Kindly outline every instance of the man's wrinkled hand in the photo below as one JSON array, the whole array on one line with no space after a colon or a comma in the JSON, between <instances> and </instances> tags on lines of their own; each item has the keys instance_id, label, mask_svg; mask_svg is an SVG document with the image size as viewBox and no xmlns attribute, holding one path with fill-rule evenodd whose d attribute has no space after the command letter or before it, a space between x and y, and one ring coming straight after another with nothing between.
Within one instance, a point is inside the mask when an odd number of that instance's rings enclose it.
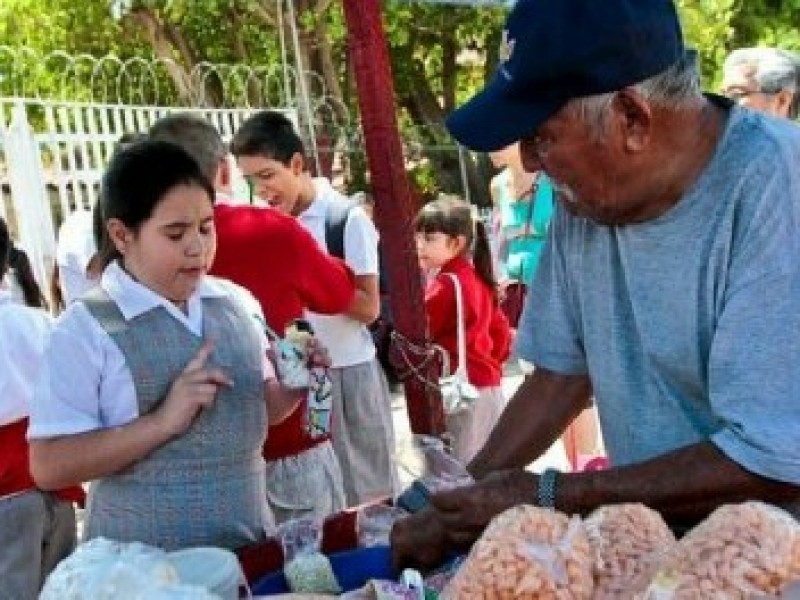
<instances>
[{"instance_id":1,"label":"man's wrinkled hand","mask_svg":"<svg viewBox=\"0 0 800 600\"><path fill-rule=\"evenodd\" d=\"M448 541L454 545L464 545L473 543L481 534L493 517L516 505L534 503L537 477L535 474L515 469L491 473L481 480L471 485L437 493L431 496L431 504L436 510L438 519L444 527Z\"/></svg>"},{"instance_id":2,"label":"man's wrinkled hand","mask_svg":"<svg viewBox=\"0 0 800 600\"><path fill-rule=\"evenodd\" d=\"M444 560L445 554L448 549L447 544L446 532L435 511L429 506L412 515L396 521L391 529L390 540L394 563L398 570L407 567L432 568L439 566Z\"/></svg>"}]
</instances>

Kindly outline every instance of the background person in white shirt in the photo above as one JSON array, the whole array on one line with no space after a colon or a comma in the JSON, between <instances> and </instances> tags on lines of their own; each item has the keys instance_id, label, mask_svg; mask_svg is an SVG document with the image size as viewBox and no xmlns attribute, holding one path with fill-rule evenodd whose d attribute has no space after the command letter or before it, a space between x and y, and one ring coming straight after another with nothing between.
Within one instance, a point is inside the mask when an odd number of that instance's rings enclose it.
<instances>
[{"instance_id":1,"label":"background person in white shirt","mask_svg":"<svg viewBox=\"0 0 800 600\"><path fill-rule=\"evenodd\" d=\"M114 252L104 234L103 218L99 202L90 210L80 208L66 217L59 228L56 249L56 268L53 275L52 287L57 311L61 310L98 284L105 253ZM115 153L138 141L144 140L146 136L138 133L125 133L119 138Z\"/></svg>"},{"instance_id":2,"label":"background person in white shirt","mask_svg":"<svg viewBox=\"0 0 800 600\"><path fill-rule=\"evenodd\" d=\"M42 363L45 346L52 327L52 319L45 311L21 305L1 282L8 269L12 246L6 222L0 217L0 366L0 484L0 531L4 540L0 552L0 597L24 600L35 599L44 579L60 560L70 553L76 542L75 512L71 500L82 501L83 493L80 487L49 494L35 488L28 466L28 450L25 434L27 429L30 399L33 393L33 386Z\"/></svg>"},{"instance_id":3,"label":"background person in white shirt","mask_svg":"<svg viewBox=\"0 0 800 600\"><path fill-rule=\"evenodd\" d=\"M261 450L268 418L279 422L296 404L300 397L283 393L265 353L268 344L254 317L260 317L258 303L242 301L243 289L205 275L216 251L212 188L192 158L177 146L166 142L145 141L127 147L114 157L103 179L103 212L106 228L118 256L104 271L99 286L68 307L54 330L32 406L30 427L31 469L38 484L45 489L91 480L84 536L143 542L170 550L203 544L234 548L262 540L272 521L265 500Z\"/></svg>"},{"instance_id":4,"label":"background person in white shirt","mask_svg":"<svg viewBox=\"0 0 800 600\"><path fill-rule=\"evenodd\" d=\"M93 234L93 218L92 211L80 210L68 215L58 230L56 252L56 266L59 288L64 305L68 305L96 285L98 281L88 273L89 264L97 250Z\"/></svg>"},{"instance_id":5,"label":"background person in white shirt","mask_svg":"<svg viewBox=\"0 0 800 600\"><path fill-rule=\"evenodd\" d=\"M393 461L394 437L391 415L391 398L385 376L376 356L376 350L367 326L378 318L380 306L378 267L378 234L371 220L359 206L349 209L344 229L344 259L356 275L356 297L346 314L331 316L308 314L315 333L331 353L333 389L333 444L341 465L348 502L351 506L394 493L396 479ZM289 120L277 111L262 111L247 119L234 135L230 147L241 171L259 197L277 210L295 216L330 254L326 239L326 220L330 214L349 200L333 189L328 179L311 177L302 141Z\"/></svg>"}]
</instances>

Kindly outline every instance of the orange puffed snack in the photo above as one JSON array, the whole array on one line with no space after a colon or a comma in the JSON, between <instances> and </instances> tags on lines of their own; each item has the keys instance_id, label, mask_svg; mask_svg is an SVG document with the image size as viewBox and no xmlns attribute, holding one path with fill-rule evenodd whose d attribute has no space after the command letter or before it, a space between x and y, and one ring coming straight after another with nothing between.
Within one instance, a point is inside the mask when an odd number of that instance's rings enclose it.
<instances>
[{"instance_id":1,"label":"orange puffed snack","mask_svg":"<svg viewBox=\"0 0 800 600\"><path fill-rule=\"evenodd\" d=\"M788 513L776 507L764 503L752 501L741 504L721 506L679 541L657 574L646 598L654 600L691 600L703 598L723 598L727 600L744 600L767 594L778 594L787 583L800 578L800 524Z\"/></svg>"},{"instance_id":2,"label":"orange puffed snack","mask_svg":"<svg viewBox=\"0 0 800 600\"><path fill-rule=\"evenodd\" d=\"M584 522L588 537L595 553L594 575L595 579L595 591L594 600L616 600L641 594L646 590L664 557L676 543L675 537L659 513L641 504L620 504L601 507L589 515Z\"/></svg>"},{"instance_id":3,"label":"orange puffed snack","mask_svg":"<svg viewBox=\"0 0 800 600\"><path fill-rule=\"evenodd\" d=\"M473 547L469 555L442 595L443 600L476 600L481 599L504 600L590 600L593 596L593 552L580 518L568 516L553 510L529 506L519 506L508 510L496 517Z\"/></svg>"}]
</instances>

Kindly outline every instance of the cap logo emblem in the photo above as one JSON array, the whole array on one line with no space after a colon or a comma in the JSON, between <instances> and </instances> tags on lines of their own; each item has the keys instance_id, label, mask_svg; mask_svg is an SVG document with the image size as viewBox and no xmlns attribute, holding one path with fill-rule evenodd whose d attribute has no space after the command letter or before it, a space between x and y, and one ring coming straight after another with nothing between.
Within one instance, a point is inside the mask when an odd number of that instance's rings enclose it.
<instances>
[{"instance_id":1,"label":"cap logo emblem","mask_svg":"<svg viewBox=\"0 0 800 600\"><path fill-rule=\"evenodd\" d=\"M514 50L515 44L515 40L509 38L509 34L508 30L504 30L502 34L502 39L498 54L500 61L504 63L509 61L511 58Z\"/></svg>"}]
</instances>

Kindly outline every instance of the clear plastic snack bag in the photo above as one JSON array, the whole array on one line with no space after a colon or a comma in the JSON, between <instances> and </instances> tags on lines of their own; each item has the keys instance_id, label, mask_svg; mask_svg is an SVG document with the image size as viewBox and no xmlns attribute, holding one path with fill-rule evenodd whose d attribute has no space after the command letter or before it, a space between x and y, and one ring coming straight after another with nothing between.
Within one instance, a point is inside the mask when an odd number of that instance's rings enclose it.
<instances>
[{"instance_id":1,"label":"clear plastic snack bag","mask_svg":"<svg viewBox=\"0 0 800 600\"><path fill-rule=\"evenodd\" d=\"M692 600L699 598L749 599L763 596L781 598L785 587L800 578L800 525L793 516L778 507L754 500L738 504L722 505L685 535L665 558L644 597L648 600Z\"/></svg>"},{"instance_id":2,"label":"clear plastic snack bag","mask_svg":"<svg viewBox=\"0 0 800 600\"><path fill-rule=\"evenodd\" d=\"M673 548L676 543L675 537L659 513L641 504L630 503L604 506L595 510L583 521L590 543L595 551L595 595L593 600L615 600L625 597L638 598L644 593L664 558Z\"/></svg>"},{"instance_id":3,"label":"clear plastic snack bag","mask_svg":"<svg viewBox=\"0 0 800 600\"><path fill-rule=\"evenodd\" d=\"M358 546L362 547L389 546L389 537L393 524L398 520L409 515L408 511L400 507L381 504L370 504L362 507L357 511L357 524Z\"/></svg>"},{"instance_id":4,"label":"clear plastic snack bag","mask_svg":"<svg viewBox=\"0 0 800 600\"><path fill-rule=\"evenodd\" d=\"M301 518L288 521L280 526L278 530L278 535L283 547L284 557L284 576L291 591L296 593L323 594L337 594L342 591L335 577L330 561L321 551L322 529L322 520L315 518Z\"/></svg>"},{"instance_id":5,"label":"clear plastic snack bag","mask_svg":"<svg viewBox=\"0 0 800 600\"><path fill-rule=\"evenodd\" d=\"M62 561L48 577L39 597L43 600L183 600L190 598L200 600L220 600L219 596L215 595L206 588L182 582L179 573L171 563L166 552L160 549L135 542L125 543L102 538L96 538L79 545L73 554Z\"/></svg>"},{"instance_id":6,"label":"clear plastic snack bag","mask_svg":"<svg viewBox=\"0 0 800 600\"><path fill-rule=\"evenodd\" d=\"M562 600L592 600L594 591L593 568L594 554L579 516L571 517L550 509L523 505L509 509L493 519L441 595L444 600L481 600L485 598L513 598L521 600L535 600L543 598L558 598Z\"/></svg>"},{"instance_id":7,"label":"clear plastic snack bag","mask_svg":"<svg viewBox=\"0 0 800 600\"><path fill-rule=\"evenodd\" d=\"M308 342L313 336L313 331L309 323L301 318L293 321L287 326L284 337L279 336L267 328L269 337L274 345L276 363L279 379L284 386L290 389L307 389L311 383L311 374L308 365L308 355L307 350Z\"/></svg>"}]
</instances>

